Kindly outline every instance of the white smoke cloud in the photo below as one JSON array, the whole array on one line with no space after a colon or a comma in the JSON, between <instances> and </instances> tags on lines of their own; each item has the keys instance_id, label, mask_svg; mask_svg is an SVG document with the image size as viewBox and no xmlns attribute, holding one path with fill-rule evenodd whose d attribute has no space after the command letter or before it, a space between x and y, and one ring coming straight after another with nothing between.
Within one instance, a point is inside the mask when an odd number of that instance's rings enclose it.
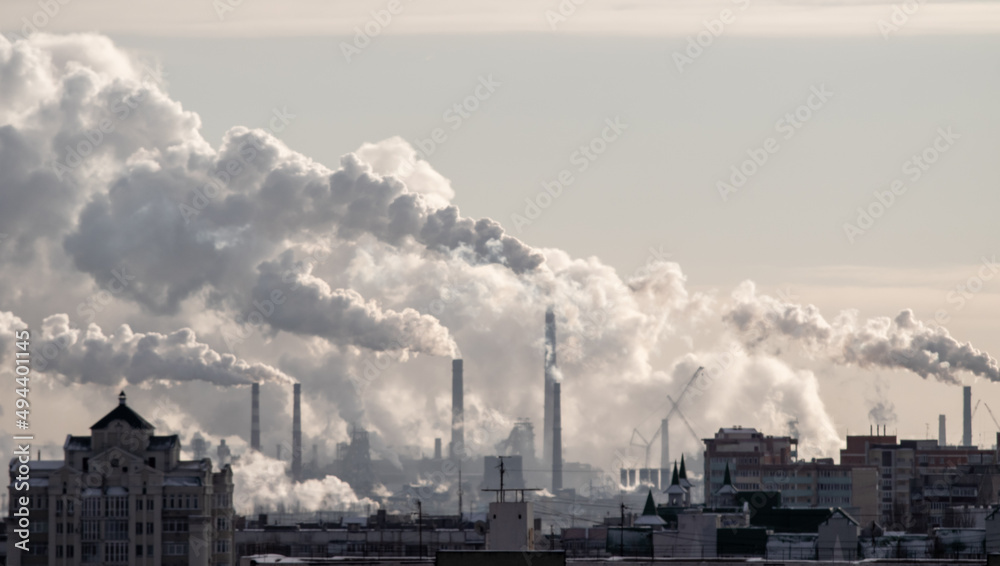
<instances>
[{"instance_id":1,"label":"white smoke cloud","mask_svg":"<svg viewBox=\"0 0 1000 566\"><path fill-rule=\"evenodd\" d=\"M576 259L562 250L533 248L509 235L494 220L463 217L454 205L452 185L399 137L361 147L331 168L313 161L264 131L234 126L216 146L200 137L200 118L169 97L152 72L102 36L37 36L12 44L0 38L0 225L7 237L0 241L0 263L18 267L0 272L0 305L17 313L0 314L0 325L41 324L43 337L35 347L59 349L44 369L78 382L117 385L123 380L179 397L191 418L232 435L247 428L248 417L219 411L248 405L214 390L198 390L192 379L221 385L263 380L303 382L306 443L335 444L355 422L370 428L387 460L394 449L450 437L450 357L465 357L467 444L479 453L490 452L518 417L532 416L540 444L544 311L555 306L566 459L597 462L625 443L637 421L635 406L678 390L699 362L708 365L715 356L708 347L694 359L676 357L691 350L705 320L717 323L720 311L709 296L688 291L682 267L657 255L629 277L593 257ZM837 362L866 367L906 367L942 378L962 369L996 375L994 360L905 314L858 324L847 316L828 322L812 309L757 296L750 285L724 317L751 344L780 335L798 339ZM798 418L804 453L829 454L836 434L813 375L761 354L739 356L716 376L709 394L691 400L684 412L703 433L740 421L777 435ZM280 483L280 462L247 460L243 478L270 498L353 501L341 483L328 479L310 485L311 493ZM67 312L125 264L133 276L95 316L115 332L105 335L100 326L73 325ZM287 438L289 401L265 411L265 443ZM235 323L240 326L241 359L222 353L226 330ZM700 441L691 438L681 449L700 452Z\"/></svg>"},{"instance_id":2,"label":"white smoke cloud","mask_svg":"<svg viewBox=\"0 0 1000 566\"><path fill-rule=\"evenodd\" d=\"M358 498L349 485L335 476L327 476L322 479L311 479L296 483L290 480L285 462L270 458L256 451L248 451L242 455L237 463L233 465L234 487L234 506L238 513L249 514L253 512L255 507L274 508L282 506L288 509L295 508L304 512L312 512L321 510L342 509L355 505L377 504L366 498Z\"/></svg>"},{"instance_id":3,"label":"white smoke cloud","mask_svg":"<svg viewBox=\"0 0 1000 566\"><path fill-rule=\"evenodd\" d=\"M963 371L1000 382L1000 367L996 359L967 343L959 343L944 327L932 327L917 319L910 309L903 310L895 318L877 317L858 322L856 313L846 311L841 313L831 322L827 321L814 305L801 305L757 294L753 282L743 282L733 295L734 303L724 316L725 320L741 334L749 346L779 337L787 338L836 363L854 365L864 368L906 369L924 378L932 376L941 381L957 383L956 373Z\"/></svg>"},{"instance_id":4,"label":"white smoke cloud","mask_svg":"<svg viewBox=\"0 0 1000 566\"><path fill-rule=\"evenodd\" d=\"M203 381L219 385L235 385L266 381L293 383L294 379L277 369L259 362L249 363L230 354L219 354L206 344L198 342L193 331L186 328L167 335L155 333L136 333L127 325L123 325L110 335L105 335L99 326L92 324L85 330L70 327L68 314L54 314L42 321L41 334L35 338L35 353L33 366L36 371L57 373L74 382L102 384L116 386L124 382L138 384L148 380L179 381Z\"/></svg>"}]
</instances>

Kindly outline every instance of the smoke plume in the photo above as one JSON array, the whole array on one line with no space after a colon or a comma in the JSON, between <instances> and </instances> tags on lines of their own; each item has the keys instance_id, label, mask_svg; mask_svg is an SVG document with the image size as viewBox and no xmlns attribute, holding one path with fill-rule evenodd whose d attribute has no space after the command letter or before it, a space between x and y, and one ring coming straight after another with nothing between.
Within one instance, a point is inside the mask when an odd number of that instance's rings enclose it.
<instances>
[{"instance_id":1,"label":"smoke plume","mask_svg":"<svg viewBox=\"0 0 1000 566\"><path fill-rule=\"evenodd\" d=\"M103 384L117 386L124 379L127 383L138 384L150 380L179 381L203 381L224 386L266 381L293 383L293 379L279 370L262 363L249 363L230 354L220 354L205 344L197 341L193 331L185 328L167 335L155 333L136 333L127 325L123 325L110 335L105 335L97 324L92 324L84 331L70 326L68 314L58 314L47 317L42 324L41 335L36 338L37 353L33 358L35 370L59 374L74 382Z\"/></svg>"},{"instance_id":2,"label":"smoke plume","mask_svg":"<svg viewBox=\"0 0 1000 566\"><path fill-rule=\"evenodd\" d=\"M911 310L903 310L895 318L877 317L858 322L856 313L844 311L829 323L815 306L787 302L765 295L758 295L752 282L744 282L733 294L734 304L724 315L724 320L739 331L748 347L781 337L802 345L810 351L836 363L868 368L905 369L925 378L931 376L944 382L959 383L955 373L963 371L1000 382L1000 367L996 359L967 343L959 343L944 327L932 327L917 319Z\"/></svg>"}]
</instances>

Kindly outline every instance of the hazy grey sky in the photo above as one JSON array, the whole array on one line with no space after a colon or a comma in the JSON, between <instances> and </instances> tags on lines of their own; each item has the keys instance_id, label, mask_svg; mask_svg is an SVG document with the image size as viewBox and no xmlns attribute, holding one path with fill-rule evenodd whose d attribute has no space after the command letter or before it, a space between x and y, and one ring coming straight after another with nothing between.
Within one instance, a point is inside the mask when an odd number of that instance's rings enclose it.
<instances>
[{"instance_id":1,"label":"hazy grey sky","mask_svg":"<svg viewBox=\"0 0 1000 566\"><path fill-rule=\"evenodd\" d=\"M981 272L982 260L1000 253L996 216L999 203L995 167L1000 147L1000 4L987 2L914 3L850 2L582 2L401 2L402 10L366 45L355 44L354 26L365 27L389 2L272 2L245 0L220 16L211 0L138 3L75 0L39 28L47 32L93 31L108 34L118 45L162 66L168 95L201 118L201 134L216 148L233 125L267 127L278 109L295 116L276 136L291 148L335 170L343 154L396 135L418 148L440 127L447 138L424 157L448 181L464 217L490 217L531 247L563 249L575 258L596 256L627 278L654 256L680 263L690 288L725 299L739 282L752 278L765 293L782 290L796 302L816 304L830 320L842 309L859 309L861 316L893 316L906 307L928 322L939 312L953 336L992 353L1000 352L1000 334L993 320L1000 309L1000 281L983 277L981 290L960 303L949 293ZM868 429L868 404L880 382L897 409L900 435L922 437L939 412L948 414L957 441L961 406L959 389L907 373L844 368L791 353L790 366L817 372L821 396L840 434ZM566 169L574 180L531 222L521 227L515 215L529 216L524 199L534 199ZM864 233L845 231L845 224L858 224L858 207L870 209L898 178L906 187ZM17 0L3 4L0 30L17 33L40 10L35 2ZM723 200L718 186L764 146L767 158L737 191ZM983 382L974 393L1000 409L998 386ZM977 413L976 430L991 445L995 427ZM723 10L731 10L732 21L708 39ZM658 405L639 396L631 405L641 415ZM925 169L911 160L925 152L938 157ZM579 149L587 145L604 150L591 161ZM463 114L453 108L475 97L475 109ZM675 342L660 368L684 352ZM678 340L706 348L705 338L693 335ZM562 4L566 21L553 17ZM345 56L345 43L360 51ZM606 129L617 120L621 134Z\"/></svg>"}]
</instances>

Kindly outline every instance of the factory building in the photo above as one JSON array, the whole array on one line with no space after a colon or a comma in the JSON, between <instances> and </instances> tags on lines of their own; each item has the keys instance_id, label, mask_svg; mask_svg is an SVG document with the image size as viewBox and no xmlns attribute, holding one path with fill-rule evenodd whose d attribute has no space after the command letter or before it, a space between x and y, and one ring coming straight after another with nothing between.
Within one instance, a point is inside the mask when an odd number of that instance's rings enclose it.
<instances>
[{"instance_id":1,"label":"factory building","mask_svg":"<svg viewBox=\"0 0 1000 566\"><path fill-rule=\"evenodd\" d=\"M108 565L198 565L203 566L232 565L233 485L231 469L227 466L214 473L210 458L190 461L180 460L181 447L178 435L155 436L153 426L126 404L126 395L122 392L117 406L92 426L90 436L66 436L63 460L37 460L30 463L29 509L32 541L27 554L8 548L8 564L14 566L38 564L69 565L96 563ZM14 492L16 468L12 459L7 532L13 533L15 504L25 491ZM7 544L12 545L16 537L10 536Z\"/></svg>"}]
</instances>

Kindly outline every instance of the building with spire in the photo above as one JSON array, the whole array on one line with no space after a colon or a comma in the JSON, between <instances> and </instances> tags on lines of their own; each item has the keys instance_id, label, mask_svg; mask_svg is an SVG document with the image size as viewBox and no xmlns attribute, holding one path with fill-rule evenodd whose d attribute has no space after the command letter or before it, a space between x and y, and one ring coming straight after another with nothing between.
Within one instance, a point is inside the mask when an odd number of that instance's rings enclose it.
<instances>
[{"instance_id":1,"label":"building with spire","mask_svg":"<svg viewBox=\"0 0 1000 566\"><path fill-rule=\"evenodd\" d=\"M683 453L680 461L679 476L679 484L690 492L693 485L688 479L687 476L685 461Z\"/></svg>"},{"instance_id":2,"label":"building with spire","mask_svg":"<svg viewBox=\"0 0 1000 566\"><path fill-rule=\"evenodd\" d=\"M127 405L125 392L120 393L118 405L90 428L90 436L66 436L63 460L31 460L29 489L14 492L15 478L19 473L17 459L10 460L10 508L6 532L14 532L14 502L27 495L31 535L28 553L13 549L14 537L9 537L8 562L11 566L40 564L55 565L101 564L105 565L180 566L232 566L233 475L229 465L214 473L211 459L181 461L181 446L178 435L155 436L155 427Z\"/></svg>"},{"instance_id":3,"label":"building with spire","mask_svg":"<svg viewBox=\"0 0 1000 566\"><path fill-rule=\"evenodd\" d=\"M662 530L667 524L665 520L658 515L651 488L648 492L644 508L641 516L634 521L634 525L638 527L650 527L654 530Z\"/></svg>"},{"instance_id":4,"label":"building with spire","mask_svg":"<svg viewBox=\"0 0 1000 566\"><path fill-rule=\"evenodd\" d=\"M664 491L668 497L667 507L687 507L690 503L690 490L681 485L677 463L675 461L672 473L671 483Z\"/></svg>"},{"instance_id":5,"label":"building with spire","mask_svg":"<svg viewBox=\"0 0 1000 566\"><path fill-rule=\"evenodd\" d=\"M732 507L738 506L737 495L740 491L733 485L729 466L727 464L725 468L723 482L713 495L713 506L717 508Z\"/></svg>"}]
</instances>

